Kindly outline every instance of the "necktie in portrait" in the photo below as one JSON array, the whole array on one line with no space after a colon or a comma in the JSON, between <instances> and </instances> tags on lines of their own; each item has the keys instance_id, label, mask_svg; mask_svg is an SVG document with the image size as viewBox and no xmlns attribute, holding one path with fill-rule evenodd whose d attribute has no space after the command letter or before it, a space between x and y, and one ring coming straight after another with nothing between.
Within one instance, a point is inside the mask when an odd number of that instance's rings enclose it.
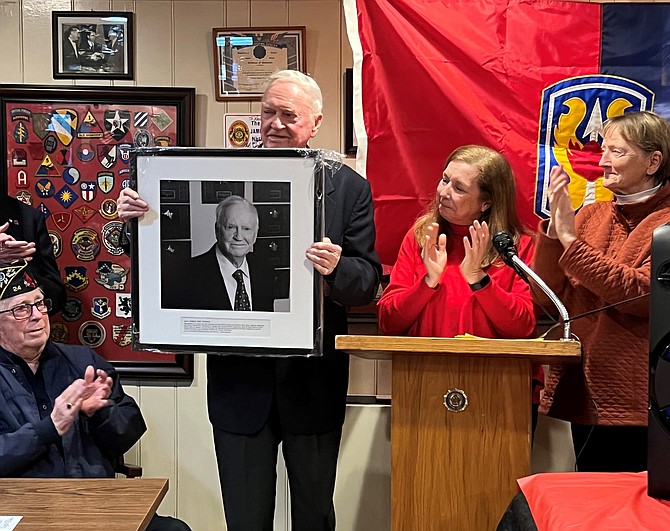
<instances>
[{"instance_id":1,"label":"necktie in portrait","mask_svg":"<svg viewBox=\"0 0 670 531\"><path fill-rule=\"evenodd\" d=\"M233 276L237 282L237 286L235 295L234 308L235 311L250 311L251 309L249 298L246 290L244 285L243 274L242 270L237 269L233 274Z\"/></svg>"}]
</instances>

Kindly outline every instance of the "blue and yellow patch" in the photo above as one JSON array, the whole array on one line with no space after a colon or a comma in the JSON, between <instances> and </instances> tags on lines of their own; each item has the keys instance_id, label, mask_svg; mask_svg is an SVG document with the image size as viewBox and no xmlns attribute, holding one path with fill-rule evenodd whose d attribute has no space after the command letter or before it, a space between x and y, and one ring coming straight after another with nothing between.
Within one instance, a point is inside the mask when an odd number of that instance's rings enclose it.
<instances>
[{"instance_id":1,"label":"blue and yellow patch","mask_svg":"<svg viewBox=\"0 0 670 531\"><path fill-rule=\"evenodd\" d=\"M621 77L602 75L568 78L548 87L543 91L538 144L538 157L535 193L535 213L544 219L550 215L547 193L551 168L561 164L570 177L569 189L573 206L576 210L589 203L596 201L606 201L611 199L611 193L602 186L603 170L598 166L601 155L602 132L603 124L609 118L628 112L652 110L654 101L654 93L639 83Z\"/></svg>"}]
</instances>

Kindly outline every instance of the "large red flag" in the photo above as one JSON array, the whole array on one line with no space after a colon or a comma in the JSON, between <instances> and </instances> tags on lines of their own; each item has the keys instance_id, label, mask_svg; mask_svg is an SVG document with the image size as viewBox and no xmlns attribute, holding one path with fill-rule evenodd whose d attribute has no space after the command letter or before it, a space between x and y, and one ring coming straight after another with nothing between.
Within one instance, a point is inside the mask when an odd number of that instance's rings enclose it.
<instances>
[{"instance_id":1,"label":"large red flag","mask_svg":"<svg viewBox=\"0 0 670 531\"><path fill-rule=\"evenodd\" d=\"M535 0L345 0L349 36L355 59L355 75L362 120L356 124L359 149L359 170L366 175L372 185L378 238L377 247L383 263L393 265L402 238L418 214L433 196L447 155L458 146L471 143L489 146L499 150L509 159L517 177L519 198L518 207L521 218L532 229L538 220L533 212L539 120L543 88L566 78L599 73L601 6L593 4Z\"/></svg>"}]
</instances>

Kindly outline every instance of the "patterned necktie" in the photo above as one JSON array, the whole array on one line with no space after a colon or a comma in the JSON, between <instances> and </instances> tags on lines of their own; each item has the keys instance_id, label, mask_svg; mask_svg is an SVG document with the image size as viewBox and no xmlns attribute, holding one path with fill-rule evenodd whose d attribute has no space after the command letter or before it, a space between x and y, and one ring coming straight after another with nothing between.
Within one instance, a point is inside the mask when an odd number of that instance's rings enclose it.
<instances>
[{"instance_id":1,"label":"patterned necktie","mask_svg":"<svg viewBox=\"0 0 670 531\"><path fill-rule=\"evenodd\" d=\"M238 269L233 273L233 277L234 277L237 283L237 287L235 295L234 308L235 311L250 311L251 309L249 298L246 290L244 285L243 276L243 272Z\"/></svg>"}]
</instances>

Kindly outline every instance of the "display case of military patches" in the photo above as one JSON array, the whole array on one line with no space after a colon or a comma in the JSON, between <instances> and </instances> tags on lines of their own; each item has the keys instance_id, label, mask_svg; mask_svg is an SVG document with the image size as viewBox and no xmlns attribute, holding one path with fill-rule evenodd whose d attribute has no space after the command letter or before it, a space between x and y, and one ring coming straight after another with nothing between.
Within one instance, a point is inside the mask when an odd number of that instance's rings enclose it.
<instances>
[{"instance_id":1,"label":"display case of military patches","mask_svg":"<svg viewBox=\"0 0 670 531\"><path fill-rule=\"evenodd\" d=\"M52 340L61 342L88 345L110 361L127 377L177 379L192 378L192 361L190 356L132 351L132 301L130 295L130 258L119 244L124 228L116 213L116 200L121 189L130 185L129 154L136 147L167 146L193 146L195 90L191 88L108 87L0 85L0 190L41 211L45 218L68 297L63 311L51 318Z\"/></svg>"}]
</instances>

